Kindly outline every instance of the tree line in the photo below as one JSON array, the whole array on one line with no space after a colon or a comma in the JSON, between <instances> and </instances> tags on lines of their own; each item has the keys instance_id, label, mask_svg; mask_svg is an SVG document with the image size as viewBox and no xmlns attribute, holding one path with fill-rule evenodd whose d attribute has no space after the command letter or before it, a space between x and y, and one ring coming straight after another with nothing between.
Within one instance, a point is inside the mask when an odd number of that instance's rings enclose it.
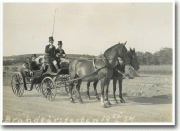
<instances>
[{"instance_id":1,"label":"tree line","mask_svg":"<svg viewBox=\"0 0 180 131\"><path fill-rule=\"evenodd\" d=\"M173 51L172 48L168 48L166 47L164 48L163 48L159 51L158 51L153 54L149 52L136 52L137 57L140 65L167 65L172 64L172 57L173 59L172 55ZM26 55L21 55L23 56L18 56L13 59L15 60L3 60L3 65L10 65L19 63L23 63L25 59L28 56ZM71 54L67 54L70 59L75 58L73 59L82 57L84 58L88 58L92 57L92 58L95 56L83 55ZM29 54L28 57L30 56Z\"/></svg>"},{"instance_id":2,"label":"tree line","mask_svg":"<svg viewBox=\"0 0 180 131\"><path fill-rule=\"evenodd\" d=\"M142 65L168 65L172 64L173 54L172 56L173 51L172 48L164 47L166 48L163 48L159 51L158 51L153 54L149 52L144 52L146 53L140 52L136 52L136 54L138 58L139 64Z\"/></svg>"}]
</instances>

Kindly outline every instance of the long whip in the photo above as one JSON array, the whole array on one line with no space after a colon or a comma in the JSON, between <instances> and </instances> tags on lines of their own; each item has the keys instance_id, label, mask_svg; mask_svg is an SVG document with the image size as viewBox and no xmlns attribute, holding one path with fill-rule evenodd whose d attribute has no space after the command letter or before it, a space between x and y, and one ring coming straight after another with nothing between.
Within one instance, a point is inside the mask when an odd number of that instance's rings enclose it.
<instances>
[{"instance_id":1,"label":"long whip","mask_svg":"<svg viewBox=\"0 0 180 131\"><path fill-rule=\"evenodd\" d=\"M55 20L56 10L60 11L56 8L55 11L54 15L54 19L53 28L52 35L53 37L54 30Z\"/></svg>"}]
</instances>

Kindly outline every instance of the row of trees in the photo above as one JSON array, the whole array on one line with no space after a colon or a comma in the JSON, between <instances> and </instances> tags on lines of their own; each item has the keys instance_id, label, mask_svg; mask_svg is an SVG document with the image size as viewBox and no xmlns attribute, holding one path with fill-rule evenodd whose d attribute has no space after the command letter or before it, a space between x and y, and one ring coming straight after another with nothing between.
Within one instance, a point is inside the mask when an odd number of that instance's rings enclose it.
<instances>
[{"instance_id":1,"label":"row of trees","mask_svg":"<svg viewBox=\"0 0 180 131\"><path fill-rule=\"evenodd\" d=\"M144 52L146 53L140 52L136 52L137 58L138 56L138 60L141 66L142 65L165 65L172 64L172 48L169 48L165 47L167 48L163 48L159 51L158 51L153 54L149 52ZM25 57L20 57L18 58L18 57L12 60L3 60L3 65L10 65L19 63L23 63L25 59ZM86 58L91 58L95 56L82 55L68 54L68 56L70 59L75 58L73 59L77 58L81 58L79 57Z\"/></svg>"},{"instance_id":2,"label":"row of trees","mask_svg":"<svg viewBox=\"0 0 180 131\"><path fill-rule=\"evenodd\" d=\"M17 58L19 59L7 60L3 60L3 64L4 66L7 65L11 65L15 64L22 63L25 61L24 58Z\"/></svg>"},{"instance_id":3,"label":"row of trees","mask_svg":"<svg viewBox=\"0 0 180 131\"><path fill-rule=\"evenodd\" d=\"M172 64L172 52L173 54L172 48L169 48L165 47L167 48L162 48L161 50L156 52L153 54L149 52L144 52L146 53L140 52L136 52L137 58L138 56L138 60L140 64L141 65L167 65Z\"/></svg>"}]
</instances>

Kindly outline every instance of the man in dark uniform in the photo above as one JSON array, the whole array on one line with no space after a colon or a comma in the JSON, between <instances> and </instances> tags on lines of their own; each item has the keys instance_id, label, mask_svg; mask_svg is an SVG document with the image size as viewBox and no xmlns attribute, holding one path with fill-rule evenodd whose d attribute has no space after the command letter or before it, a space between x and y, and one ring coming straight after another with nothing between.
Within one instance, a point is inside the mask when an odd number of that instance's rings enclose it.
<instances>
[{"instance_id":1,"label":"man in dark uniform","mask_svg":"<svg viewBox=\"0 0 180 131\"><path fill-rule=\"evenodd\" d=\"M60 64L62 60L60 59L63 58L67 58L65 52L62 48L62 41L58 41L58 48L56 50L56 59L58 63L59 68L60 68Z\"/></svg>"},{"instance_id":2,"label":"man in dark uniform","mask_svg":"<svg viewBox=\"0 0 180 131\"><path fill-rule=\"evenodd\" d=\"M62 48L62 41L58 41L58 48L56 50L56 57L65 58L66 56L65 52Z\"/></svg>"},{"instance_id":3,"label":"man in dark uniform","mask_svg":"<svg viewBox=\"0 0 180 131\"><path fill-rule=\"evenodd\" d=\"M49 37L49 42L50 44L45 47L45 54L46 52L45 57L45 62L49 63L49 64L53 63L56 69L58 70L59 67L58 67L56 59L56 49L54 45L53 46L54 41L53 37Z\"/></svg>"}]
</instances>

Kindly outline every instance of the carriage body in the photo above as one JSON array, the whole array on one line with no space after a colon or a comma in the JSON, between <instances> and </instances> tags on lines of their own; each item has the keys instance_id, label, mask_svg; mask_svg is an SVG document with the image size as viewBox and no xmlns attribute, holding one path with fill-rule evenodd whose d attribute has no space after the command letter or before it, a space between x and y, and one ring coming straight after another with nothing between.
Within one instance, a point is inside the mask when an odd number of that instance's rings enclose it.
<instances>
[{"instance_id":1,"label":"carriage body","mask_svg":"<svg viewBox=\"0 0 180 131\"><path fill-rule=\"evenodd\" d=\"M53 64L45 64L42 69L38 70L32 70L32 71L22 68L17 72L16 72L13 74L11 82L12 88L13 93L20 97L21 96L23 95L25 89L26 90L31 91L35 87L38 92L42 92L43 96L47 99L49 100L53 100L55 98L57 90L57 88L65 87L66 92L68 93L68 89L69 71L69 66L62 67L58 72L58 73L53 70L55 70Z\"/></svg>"}]
</instances>

